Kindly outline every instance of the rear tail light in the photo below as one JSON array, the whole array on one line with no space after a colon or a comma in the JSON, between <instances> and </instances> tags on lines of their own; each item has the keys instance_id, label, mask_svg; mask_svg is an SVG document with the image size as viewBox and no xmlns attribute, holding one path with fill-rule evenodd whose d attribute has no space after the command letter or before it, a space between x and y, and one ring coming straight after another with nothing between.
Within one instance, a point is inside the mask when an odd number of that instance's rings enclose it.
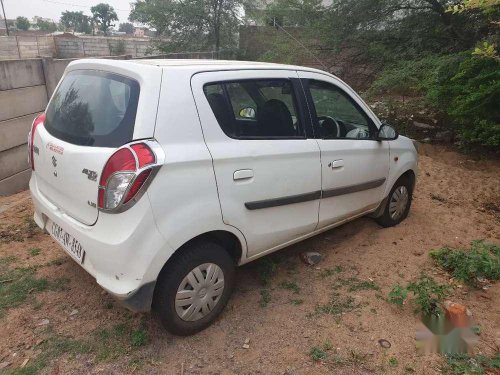
<instances>
[{"instance_id":1,"label":"rear tail light","mask_svg":"<svg viewBox=\"0 0 500 375\"><path fill-rule=\"evenodd\" d=\"M34 159L34 139L36 131L37 126L41 124L45 121L46 116L45 113L42 113L36 117L33 122L28 138L29 153L28 158L31 165L31 169L34 171L35 170Z\"/></svg>"},{"instance_id":2,"label":"rear tail light","mask_svg":"<svg viewBox=\"0 0 500 375\"><path fill-rule=\"evenodd\" d=\"M147 181L153 178L162 161L158 157L163 155L160 147L153 141L147 141L126 146L116 151L109 159L103 169L101 175L98 196L98 206L101 210L120 212L130 207L134 202L140 198L139 193Z\"/></svg>"}]
</instances>

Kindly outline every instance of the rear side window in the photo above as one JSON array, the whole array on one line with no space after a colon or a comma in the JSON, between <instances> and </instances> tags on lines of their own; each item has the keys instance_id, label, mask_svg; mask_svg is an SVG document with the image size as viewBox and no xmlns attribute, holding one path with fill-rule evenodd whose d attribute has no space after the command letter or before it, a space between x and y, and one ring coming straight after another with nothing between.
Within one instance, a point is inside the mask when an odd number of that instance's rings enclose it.
<instances>
[{"instance_id":1,"label":"rear side window","mask_svg":"<svg viewBox=\"0 0 500 375\"><path fill-rule=\"evenodd\" d=\"M275 139L304 138L305 134L297 112L296 99L291 81L287 79L269 79L265 80L249 80L211 83L204 86L204 92L215 116L221 128L229 137L239 139Z\"/></svg>"},{"instance_id":2,"label":"rear side window","mask_svg":"<svg viewBox=\"0 0 500 375\"><path fill-rule=\"evenodd\" d=\"M54 95L47 109L44 125L48 132L58 138L73 144L100 147L118 147L133 140L134 126L140 89L137 81L123 76L107 72L88 70L77 70L67 74Z\"/></svg>"}]
</instances>

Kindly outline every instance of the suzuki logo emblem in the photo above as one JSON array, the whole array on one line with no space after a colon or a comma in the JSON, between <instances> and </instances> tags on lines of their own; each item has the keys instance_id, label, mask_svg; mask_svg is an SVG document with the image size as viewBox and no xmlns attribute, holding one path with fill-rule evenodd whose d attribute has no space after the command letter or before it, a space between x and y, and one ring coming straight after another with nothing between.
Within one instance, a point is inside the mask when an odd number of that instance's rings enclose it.
<instances>
[{"instance_id":1,"label":"suzuki logo emblem","mask_svg":"<svg viewBox=\"0 0 500 375\"><path fill-rule=\"evenodd\" d=\"M53 157L52 155L52 163L55 168L57 165L57 160L54 155Z\"/></svg>"}]
</instances>

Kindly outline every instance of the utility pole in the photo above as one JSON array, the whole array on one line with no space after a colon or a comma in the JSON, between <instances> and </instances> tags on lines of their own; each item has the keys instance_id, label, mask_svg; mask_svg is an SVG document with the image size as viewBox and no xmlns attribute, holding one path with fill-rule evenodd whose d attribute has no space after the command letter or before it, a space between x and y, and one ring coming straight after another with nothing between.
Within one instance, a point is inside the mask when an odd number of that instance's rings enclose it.
<instances>
[{"instance_id":1,"label":"utility pole","mask_svg":"<svg viewBox=\"0 0 500 375\"><path fill-rule=\"evenodd\" d=\"M6 29L6 33L8 37L9 35L9 31L7 19L5 12L3 1L4 0L0 0L1 6L2 6L3 14Z\"/></svg>"}]
</instances>

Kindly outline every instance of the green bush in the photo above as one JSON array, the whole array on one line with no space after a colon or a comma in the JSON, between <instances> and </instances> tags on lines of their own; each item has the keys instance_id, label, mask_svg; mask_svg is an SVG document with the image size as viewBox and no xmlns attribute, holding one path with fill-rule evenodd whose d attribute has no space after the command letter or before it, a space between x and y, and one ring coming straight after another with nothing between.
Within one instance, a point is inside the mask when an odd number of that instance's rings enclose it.
<instances>
[{"instance_id":1,"label":"green bush","mask_svg":"<svg viewBox=\"0 0 500 375\"><path fill-rule=\"evenodd\" d=\"M422 274L416 281L408 284L407 289L413 293L416 299L416 303L420 311L427 315L436 313L440 311L439 305L444 299L448 293L449 286L436 283L432 277Z\"/></svg>"},{"instance_id":2,"label":"green bush","mask_svg":"<svg viewBox=\"0 0 500 375\"><path fill-rule=\"evenodd\" d=\"M493 149L500 146L500 83L500 60L495 57L474 55L471 50L460 54L432 55L414 60L401 61L384 69L378 76L367 93L370 98L382 94L394 94L408 97L423 96L428 106L438 113L447 117L454 127L464 147L478 146Z\"/></svg>"},{"instance_id":3,"label":"green bush","mask_svg":"<svg viewBox=\"0 0 500 375\"><path fill-rule=\"evenodd\" d=\"M421 276L415 281L409 283L404 287L398 284L394 285L389 294L388 298L388 302L401 306L402 306L408 295L408 292L412 292L415 298L414 302L417 306L416 311L420 311L426 315L435 314L440 312L440 305L448 293L449 286L436 283L433 278L422 273Z\"/></svg>"},{"instance_id":4,"label":"green bush","mask_svg":"<svg viewBox=\"0 0 500 375\"><path fill-rule=\"evenodd\" d=\"M455 375L464 374L477 374L496 373L498 372L492 369L500 369L500 355L496 354L494 357L490 358L482 355L470 356L466 354L456 354L452 355L447 355L446 358L447 362L445 367L442 369L445 374L451 374ZM485 371L487 369L490 371Z\"/></svg>"},{"instance_id":5,"label":"green bush","mask_svg":"<svg viewBox=\"0 0 500 375\"><path fill-rule=\"evenodd\" d=\"M388 297L388 301L393 304L395 304L399 306L402 306L407 297L408 293L407 289L398 284L394 285L390 292Z\"/></svg>"},{"instance_id":6,"label":"green bush","mask_svg":"<svg viewBox=\"0 0 500 375\"><path fill-rule=\"evenodd\" d=\"M438 265L452 274L455 278L463 281L471 285L478 285L478 278L482 278L490 280L500 280L500 246L482 241L473 241L469 250L463 249L459 249L448 247L443 247L430 253L431 256Z\"/></svg>"},{"instance_id":7,"label":"green bush","mask_svg":"<svg viewBox=\"0 0 500 375\"><path fill-rule=\"evenodd\" d=\"M438 98L437 102L446 105L447 113L454 121L458 127L458 133L465 145L493 147L500 147L500 89L500 62L495 58L473 55L468 53L466 58L460 63L453 77L443 82L433 91Z\"/></svg>"}]
</instances>

